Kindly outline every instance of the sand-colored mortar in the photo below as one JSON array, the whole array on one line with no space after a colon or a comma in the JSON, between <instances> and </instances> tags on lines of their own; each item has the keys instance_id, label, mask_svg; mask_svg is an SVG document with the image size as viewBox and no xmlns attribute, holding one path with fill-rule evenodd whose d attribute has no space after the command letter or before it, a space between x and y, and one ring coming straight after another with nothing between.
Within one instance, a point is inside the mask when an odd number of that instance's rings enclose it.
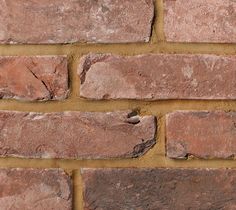
<instances>
[{"instance_id":1,"label":"sand-colored mortar","mask_svg":"<svg viewBox=\"0 0 236 210\"><path fill-rule=\"evenodd\" d=\"M80 172L80 168L87 167L97 168L110 167L181 167L204 168L236 168L236 160L199 160L195 158L186 160L172 160L165 157L165 114L177 110L215 110L236 111L236 101L229 100L225 101L219 100L173 100L155 101L151 102L147 101L123 100L115 101L89 101L79 97L79 78L76 71L81 56L90 52L99 53L113 53L123 55L133 55L149 53L180 53L201 54L236 55L236 44L213 44L181 43L169 43L165 42L163 30L163 4L162 0L155 0L155 10L156 14L153 26L152 37L150 43L126 44L85 44L51 45L0 45L0 55L67 55L69 60L70 82L71 92L69 97L66 101L42 102L22 102L14 100L0 100L0 110L7 110L28 111L41 112L53 112L71 110L76 111L110 111L132 109L139 109L141 114L151 114L158 117L157 145L142 157L135 159L95 160L77 160L43 159L0 158L0 167L44 168L63 168L72 176L74 187L74 199L73 204L75 210L83 210L82 193L82 189Z\"/></svg>"}]
</instances>

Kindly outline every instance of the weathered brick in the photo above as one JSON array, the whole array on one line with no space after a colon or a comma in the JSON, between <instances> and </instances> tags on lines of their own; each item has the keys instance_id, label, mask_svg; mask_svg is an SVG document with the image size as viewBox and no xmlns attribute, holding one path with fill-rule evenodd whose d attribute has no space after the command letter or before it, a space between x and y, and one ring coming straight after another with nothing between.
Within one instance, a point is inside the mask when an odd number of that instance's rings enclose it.
<instances>
[{"instance_id":1,"label":"weathered brick","mask_svg":"<svg viewBox=\"0 0 236 210\"><path fill-rule=\"evenodd\" d=\"M225 158L223 159L235 157L236 153L236 146L235 142L236 136L236 112L212 111L213 112L203 111L176 111L178 112L171 113L167 115L166 131L167 145L167 156L171 158L184 158L190 155L200 158Z\"/></svg>"},{"instance_id":2,"label":"weathered brick","mask_svg":"<svg viewBox=\"0 0 236 210\"><path fill-rule=\"evenodd\" d=\"M236 81L233 75L236 75L236 56L197 55L175 54L152 54L124 57L116 55L106 54L101 55L97 54L90 54L81 58L81 63L78 70L81 79L80 96L90 99L146 99L150 100L167 99L236 99ZM225 82L227 80L227 86Z\"/></svg>"},{"instance_id":3,"label":"weathered brick","mask_svg":"<svg viewBox=\"0 0 236 210\"><path fill-rule=\"evenodd\" d=\"M84 1L66 0L42 0L38 1L32 0L5 0L0 0L0 43L25 43L29 44L52 43L94 42L106 43L144 42L149 41L154 10L153 0L114 0L110 1L104 0L90 0Z\"/></svg>"},{"instance_id":4,"label":"weathered brick","mask_svg":"<svg viewBox=\"0 0 236 210\"><path fill-rule=\"evenodd\" d=\"M135 112L123 111L103 113L93 112L74 112L52 113L34 113L7 111L0 111L0 157L17 157L40 158L63 158L67 159L88 158L119 158L117 157L127 158L140 156L150 149L155 143L155 138L156 126L155 117L151 116L138 116Z\"/></svg>"},{"instance_id":5,"label":"weathered brick","mask_svg":"<svg viewBox=\"0 0 236 210\"><path fill-rule=\"evenodd\" d=\"M37 169L0 169L0 184L1 188L0 195L0 209L3 210L11 209L18 210L59 210L72 210L72 188L70 179L63 171L56 169L41 170Z\"/></svg>"},{"instance_id":6,"label":"weathered brick","mask_svg":"<svg viewBox=\"0 0 236 210\"><path fill-rule=\"evenodd\" d=\"M236 205L236 197L235 193L236 185L236 170L230 169L146 169L84 169L82 172L84 187L84 200L85 210L92 210L99 209L108 210L112 209L119 210L127 210L134 209L141 210L146 209L150 210L159 209L171 210L194 209L235 209Z\"/></svg>"},{"instance_id":7,"label":"weathered brick","mask_svg":"<svg viewBox=\"0 0 236 210\"><path fill-rule=\"evenodd\" d=\"M68 76L67 61L66 57L62 56L31 56L27 57L19 56L14 56L10 57L4 56L0 58L0 98L11 98L25 100L57 100L66 99L68 92Z\"/></svg>"},{"instance_id":8,"label":"weathered brick","mask_svg":"<svg viewBox=\"0 0 236 210\"><path fill-rule=\"evenodd\" d=\"M187 0L164 0L164 6L165 10L164 19L164 28L165 34L167 41L176 42L202 42L225 43L236 43L236 0Z\"/></svg>"}]
</instances>

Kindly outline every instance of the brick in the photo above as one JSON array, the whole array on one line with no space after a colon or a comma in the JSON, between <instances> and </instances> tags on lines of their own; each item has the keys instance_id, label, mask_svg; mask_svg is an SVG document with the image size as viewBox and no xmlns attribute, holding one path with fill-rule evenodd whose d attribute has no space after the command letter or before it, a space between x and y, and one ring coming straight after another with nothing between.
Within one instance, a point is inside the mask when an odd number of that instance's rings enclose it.
<instances>
[{"instance_id":1,"label":"brick","mask_svg":"<svg viewBox=\"0 0 236 210\"><path fill-rule=\"evenodd\" d=\"M152 210L157 209L173 210L192 209L235 209L236 205L236 197L235 193L236 185L236 170L232 169L147 169L137 169L130 168L126 169L85 169L82 171L82 175L84 187L84 210L91 210L99 209L108 210L112 209L119 210L126 210L135 209L139 210L148 209Z\"/></svg>"},{"instance_id":2,"label":"brick","mask_svg":"<svg viewBox=\"0 0 236 210\"><path fill-rule=\"evenodd\" d=\"M61 170L55 169L47 169L42 170L36 169L0 169L0 183L1 187L0 196L0 202L1 210L13 209L16 210L44 210L72 210L72 190L71 181L69 177Z\"/></svg>"},{"instance_id":3,"label":"brick","mask_svg":"<svg viewBox=\"0 0 236 210\"><path fill-rule=\"evenodd\" d=\"M83 158L92 159L121 158L128 158L141 156L151 148L155 143L156 121L154 116L138 116L135 112L125 111L110 112L106 113L90 112L74 112L52 113L34 113L7 111L0 111L0 134L1 138L0 145L0 157L52 158L77 159Z\"/></svg>"},{"instance_id":4,"label":"brick","mask_svg":"<svg viewBox=\"0 0 236 210\"><path fill-rule=\"evenodd\" d=\"M104 0L90 0L84 1L66 0L43 0L39 1L31 0L8 0L6 4L5 0L0 0L0 10L1 14L0 21L0 43L21 44L46 44L84 42L107 43L145 42L149 41L151 32L152 21L154 14L154 7L153 0L114 0L110 1Z\"/></svg>"},{"instance_id":5,"label":"brick","mask_svg":"<svg viewBox=\"0 0 236 210\"><path fill-rule=\"evenodd\" d=\"M36 100L61 100L66 98L68 93L68 76L67 61L66 57L62 56L31 56L27 57L21 56L14 56L10 57L6 56L2 56L0 59L0 98L9 99L13 98L16 99L27 100L31 101Z\"/></svg>"},{"instance_id":6,"label":"brick","mask_svg":"<svg viewBox=\"0 0 236 210\"><path fill-rule=\"evenodd\" d=\"M201 42L224 43L236 43L236 0L187 0L164 0L164 29L166 40L172 42Z\"/></svg>"},{"instance_id":7,"label":"brick","mask_svg":"<svg viewBox=\"0 0 236 210\"><path fill-rule=\"evenodd\" d=\"M167 149L167 156L171 158L185 158L189 155L192 155L196 157L205 159L212 158L220 158L225 159L234 157L236 154L236 147L235 143L236 135L236 112L212 111L213 112L203 111L179 111L172 113L168 114L167 119L166 127Z\"/></svg>"},{"instance_id":8,"label":"brick","mask_svg":"<svg viewBox=\"0 0 236 210\"><path fill-rule=\"evenodd\" d=\"M81 96L88 99L137 99L141 100L178 99L236 99L236 89L235 91L236 82L234 76L236 73L236 56L197 55L177 54L150 54L126 57L108 54L90 54L82 57L78 72L81 80L80 91ZM225 83L227 80L227 86Z\"/></svg>"}]
</instances>

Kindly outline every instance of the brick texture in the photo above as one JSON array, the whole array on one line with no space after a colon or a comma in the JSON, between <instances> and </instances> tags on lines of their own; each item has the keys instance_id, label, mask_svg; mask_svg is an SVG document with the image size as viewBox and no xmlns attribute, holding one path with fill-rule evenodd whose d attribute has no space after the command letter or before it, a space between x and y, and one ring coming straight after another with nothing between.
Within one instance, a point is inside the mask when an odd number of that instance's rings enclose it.
<instances>
[{"instance_id":1,"label":"brick texture","mask_svg":"<svg viewBox=\"0 0 236 210\"><path fill-rule=\"evenodd\" d=\"M167 147L167 156L173 158L184 158L190 155L200 158L225 158L223 159L235 157L236 153L236 147L235 143L236 135L236 113L234 112L212 111L214 112L202 111L179 111L169 114L167 117L166 129Z\"/></svg>"},{"instance_id":2,"label":"brick texture","mask_svg":"<svg viewBox=\"0 0 236 210\"><path fill-rule=\"evenodd\" d=\"M34 100L61 100L66 98L68 93L68 76L67 61L66 57L62 56L37 56L21 57L15 56L11 57L3 56L0 59L0 98L10 99L10 98L33 101Z\"/></svg>"},{"instance_id":3,"label":"brick texture","mask_svg":"<svg viewBox=\"0 0 236 210\"><path fill-rule=\"evenodd\" d=\"M149 41L154 10L153 0L111 0L113 1L101 0L76 1L74 0L43 0L39 1L31 0L7 0L9 1L0 0L0 11L1 15L0 20L0 43L24 43L28 44L57 43L88 42L115 43L138 42L144 42Z\"/></svg>"},{"instance_id":4,"label":"brick texture","mask_svg":"<svg viewBox=\"0 0 236 210\"><path fill-rule=\"evenodd\" d=\"M42 170L36 169L0 169L0 183L1 187L0 196L0 206L1 210L11 210L9 209L20 210L72 210L72 199L71 192L72 194L71 180L63 171L55 169L46 169Z\"/></svg>"},{"instance_id":5,"label":"brick texture","mask_svg":"<svg viewBox=\"0 0 236 210\"><path fill-rule=\"evenodd\" d=\"M124 57L116 55L106 54L90 54L82 58L78 71L81 80L80 93L81 96L89 99L138 99L142 100L175 99L236 99L236 93L235 89L236 83L234 76L236 73L236 56L198 55L176 54L152 54ZM227 80L227 85L224 84Z\"/></svg>"},{"instance_id":6,"label":"brick texture","mask_svg":"<svg viewBox=\"0 0 236 210\"><path fill-rule=\"evenodd\" d=\"M167 41L176 42L204 42L227 43L236 43L236 0L187 0L164 0L165 13L164 18L164 28L165 34Z\"/></svg>"},{"instance_id":7,"label":"brick texture","mask_svg":"<svg viewBox=\"0 0 236 210\"><path fill-rule=\"evenodd\" d=\"M1 138L0 145L0 157L18 157L41 158L62 158L67 159L71 158L75 159L80 158L115 158L120 157L124 158L137 157L143 154L151 148L155 143L156 122L154 116L139 116L134 112L117 112L109 113L75 112L53 113L32 113L22 112L0 111L0 125L1 129L0 134Z\"/></svg>"},{"instance_id":8,"label":"brick texture","mask_svg":"<svg viewBox=\"0 0 236 210\"><path fill-rule=\"evenodd\" d=\"M236 54L236 0L0 0L0 210L187 210L236 210Z\"/></svg>"},{"instance_id":9,"label":"brick texture","mask_svg":"<svg viewBox=\"0 0 236 210\"><path fill-rule=\"evenodd\" d=\"M108 210L113 209L117 210L144 209L152 210L157 209L173 210L192 209L235 209L236 205L236 197L235 193L236 185L236 170L214 169L130 169L85 169L82 174L84 186L84 200L85 210L92 210L99 209Z\"/></svg>"}]
</instances>

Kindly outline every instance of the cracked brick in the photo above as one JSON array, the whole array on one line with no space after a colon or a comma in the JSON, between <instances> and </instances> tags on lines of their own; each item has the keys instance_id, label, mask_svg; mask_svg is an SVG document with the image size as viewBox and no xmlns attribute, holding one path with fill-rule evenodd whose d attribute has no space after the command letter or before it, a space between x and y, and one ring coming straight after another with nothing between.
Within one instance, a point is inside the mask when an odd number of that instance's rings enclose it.
<instances>
[{"instance_id":1,"label":"cracked brick","mask_svg":"<svg viewBox=\"0 0 236 210\"><path fill-rule=\"evenodd\" d=\"M69 91L67 60L65 56L14 56L10 57L6 56L2 56L0 59L0 98L7 99L16 99L28 101L41 100L61 100L66 99Z\"/></svg>"}]
</instances>

